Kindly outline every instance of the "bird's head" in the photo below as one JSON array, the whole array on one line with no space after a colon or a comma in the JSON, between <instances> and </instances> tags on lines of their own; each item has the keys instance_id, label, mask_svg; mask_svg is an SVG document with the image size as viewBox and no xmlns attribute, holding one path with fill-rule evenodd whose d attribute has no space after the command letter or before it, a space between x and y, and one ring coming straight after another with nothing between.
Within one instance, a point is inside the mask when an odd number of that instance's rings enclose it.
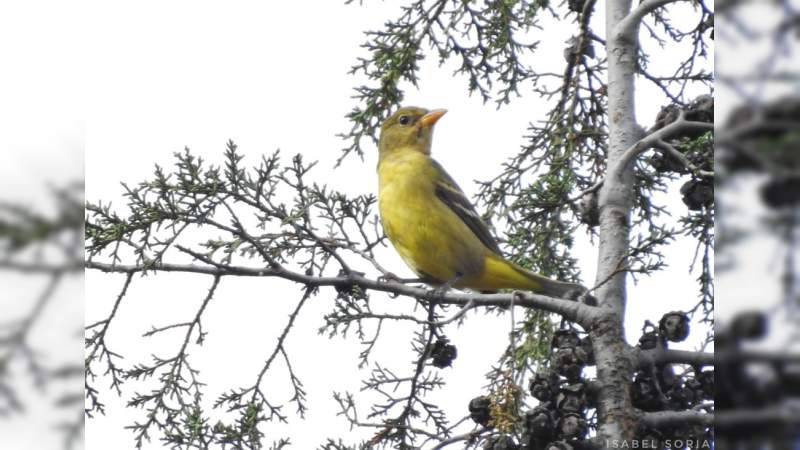
<instances>
[{"instance_id":1,"label":"bird's head","mask_svg":"<svg viewBox=\"0 0 800 450\"><path fill-rule=\"evenodd\" d=\"M401 149L408 149L430 155L433 129L434 124L447 112L443 109L429 110L417 107L402 107L384 121L381 127L379 143L379 152L382 157Z\"/></svg>"}]
</instances>

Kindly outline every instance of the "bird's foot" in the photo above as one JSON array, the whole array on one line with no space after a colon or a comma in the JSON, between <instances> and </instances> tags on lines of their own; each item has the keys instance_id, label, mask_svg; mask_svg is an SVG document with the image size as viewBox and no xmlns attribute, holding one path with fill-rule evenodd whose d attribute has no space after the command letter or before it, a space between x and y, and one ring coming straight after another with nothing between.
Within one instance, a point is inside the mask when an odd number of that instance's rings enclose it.
<instances>
[{"instance_id":1,"label":"bird's foot","mask_svg":"<svg viewBox=\"0 0 800 450\"><path fill-rule=\"evenodd\" d=\"M442 300L446 293L452 288L448 284L444 284L436 287L430 290L431 297L435 300Z\"/></svg>"},{"instance_id":2,"label":"bird's foot","mask_svg":"<svg viewBox=\"0 0 800 450\"><path fill-rule=\"evenodd\" d=\"M462 277L462 275L457 275L446 282L438 286L431 290L431 294L434 299L439 300L443 300L444 296Z\"/></svg>"}]
</instances>

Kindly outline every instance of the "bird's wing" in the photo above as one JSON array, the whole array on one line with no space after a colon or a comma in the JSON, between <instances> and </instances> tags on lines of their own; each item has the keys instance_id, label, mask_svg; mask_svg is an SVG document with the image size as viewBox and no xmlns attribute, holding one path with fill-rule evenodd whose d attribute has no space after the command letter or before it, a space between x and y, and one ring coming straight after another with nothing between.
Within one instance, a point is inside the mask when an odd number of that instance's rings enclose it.
<instances>
[{"instance_id":1,"label":"bird's wing","mask_svg":"<svg viewBox=\"0 0 800 450\"><path fill-rule=\"evenodd\" d=\"M440 177L436 180L435 193L440 200L453 211L487 248L496 253L501 254L500 248L485 223L478 214L474 207L457 184L437 161L431 160Z\"/></svg>"}]
</instances>

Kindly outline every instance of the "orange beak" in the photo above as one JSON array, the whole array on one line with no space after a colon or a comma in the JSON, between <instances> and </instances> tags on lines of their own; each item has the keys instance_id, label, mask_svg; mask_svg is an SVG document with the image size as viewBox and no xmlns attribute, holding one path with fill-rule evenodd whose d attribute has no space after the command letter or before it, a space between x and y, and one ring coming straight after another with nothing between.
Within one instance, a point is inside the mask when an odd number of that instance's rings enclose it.
<instances>
[{"instance_id":1,"label":"orange beak","mask_svg":"<svg viewBox=\"0 0 800 450\"><path fill-rule=\"evenodd\" d=\"M419 120L419 124L423 127L431 127L448 111L445 109L436 109L427 113Z\"/></svg>"}]
</instances>

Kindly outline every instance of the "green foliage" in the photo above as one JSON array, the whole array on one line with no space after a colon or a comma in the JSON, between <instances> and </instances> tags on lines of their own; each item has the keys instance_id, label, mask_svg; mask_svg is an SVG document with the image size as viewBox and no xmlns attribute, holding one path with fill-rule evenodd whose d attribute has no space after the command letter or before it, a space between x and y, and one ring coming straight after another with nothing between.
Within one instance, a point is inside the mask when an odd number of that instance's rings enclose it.
<instances>
[{"instance_id":1,"label":"green foliage","mask_svg":"<svg viewBox=\"0 0 800 450\"><path fill-rule=\"evenodd\" d=\"M514 331L515 347L510 349L512 353L511 360L517 372L523 372L524 370L534 368L539 366L549 359L551 351L550 344L548 337L552 336L555 329L553 322L549 319L548 314L538 311L530 311L518 328Z\"/></svg>"},{"instance_id":2,"label":"green foliage","mask_svg":"<svg viewBox=\"0 0 800 450\"><path fill-rule=\"evenodd\" d=\"M63 359L64 348L75 344L77 327L63 319L65 295L74 297L74 290L64 289L64 284L81 285L84 274L82 240L84 182L77 181L57 186L48 186L47 195L33 204L22 202L18 191L8 191L0 201L0 275L4 289L4 307L0 321L0 419L25 424L31 419L43 430L56 429L66 449L78 448L82 442L85 418L79 412L84 400L82 393L76 388L83 373L81 365L72 359ZM40 417L31 417L31 404L48 409L49 422L43 422ZM62 417L55 424L53 417ZM21 286L13 286L21 280Z\"/></svg>"},{"instance_id":3,"label":"green foliage","mask_svg":"<svg viewBox=\"0 0 800 450\"><path fill-rule=\"evenodd\" d=\"M485 102L494 97L498 105L509 102L513 95L518 95L520 84L535 77L537 73L523 63L524 56L532 54L538 44L526 35L537 23L538 14L548 8L548 1L498 0L467 2L459 0L417 0L402 8L400 16L387 22L381 30L367 32L368 41L362 46L370 56L360 58L350 73L363 75L369 83L355 88L354 98L358 103L347 116L353 124L352 128L341 136L347 143L339 162L352 152L363 156L362 139L369 138L376 142L380 124L403 100L403 82L415 87L418 80L419 63L425 56L426 46L438 59L440 64L453 59L459 64L456 73L467 77L469 94L477 92Z\"/></svg>"},{"instance_id":4,"label":"green foliage","mask_svg":"<svg viewBox=\"0 0 800 450\"><path fill-rule=\"evenodd\" d=\"M295 373L283 342L308 299L321 293L317 286L334 277L345 280L334 284L337 294L319 332L332 336L345 335L353 324L365 349L361 356L362 367L371 363L371 352L380 336L380 325L373 335L365 323L377 320L405 321L420 327L413 344L419 356L409 375L402 376L377 364L365 383L375 389L402 387L410 392L403 403L376 404L372 412L387 424L386 439L408 445L423 436L415 427L422 411L438 433L449 434L449 424L443 412L424 397L445 384L442 377L425 364L428 347L443 327L430 325L442 320L447 308L429 305L423 318L388 313L369 299L369 293L352 279L364 275L349 268L351 263L365 264L388 280L394 278L378 264L373 250L384 240L373 211L374 195L353 197L307 181L314 164L306 164L298 154L285 165L277 153L263 158L255 168L245 169L236 145L228 143L223 166L210 165L187 150L176 154L172 172L157 166L152 179L124 189L128 213L122 216L107 205L87 204L86 251L90 268L96 258L108 258L114 262L109 271L125 267L121 263L133 260L110 316L87 327L86 378L90 401L87 413L104 412L99 392L94 386L99 365L109 376L116 389L127 383L155 383L157 387L147 392L134 394L127 404L144 410L144 419L131 424L137 446L142 446L157 429L165 443L181 448L216 444L255 449L264 448L266 422L290 420L283 403L272 399L277 394L266 388L264 376L283 360L293 392L290 401L301 418L306 412L306 394L300 376ZM230 276L280 276L306 284L303 294L270 356L252 384L232 389L216 398L210 411L202 409L203 382L189 355L191 347L203 345L206 334L202 325L204 310L214 298L221 279ZM213 274L215 279L193 317L186 321L152 328L144 337L183 330L182 343L172 356L153 356L152 361L127 367L105 340L107 332L135 274L187 269L169 262L177 255L193 258L200 273ZM283 448L289 441L274 446Z\"/></svg>"},{"instance_id":5,"label":"green foliage","mask_svg":"<svg viewBox=\"0 0 800 450\"><path fill-rule=\"evenodd\" d=\"M0 200L0 250L5 258L23 250L56 241L65 234L72 234L82 226L81 198L83 185L77 183L60 189L53 189L52 194L56 209L55 214L44 214L28 206Z\"/></svg>"}]
</instances>

